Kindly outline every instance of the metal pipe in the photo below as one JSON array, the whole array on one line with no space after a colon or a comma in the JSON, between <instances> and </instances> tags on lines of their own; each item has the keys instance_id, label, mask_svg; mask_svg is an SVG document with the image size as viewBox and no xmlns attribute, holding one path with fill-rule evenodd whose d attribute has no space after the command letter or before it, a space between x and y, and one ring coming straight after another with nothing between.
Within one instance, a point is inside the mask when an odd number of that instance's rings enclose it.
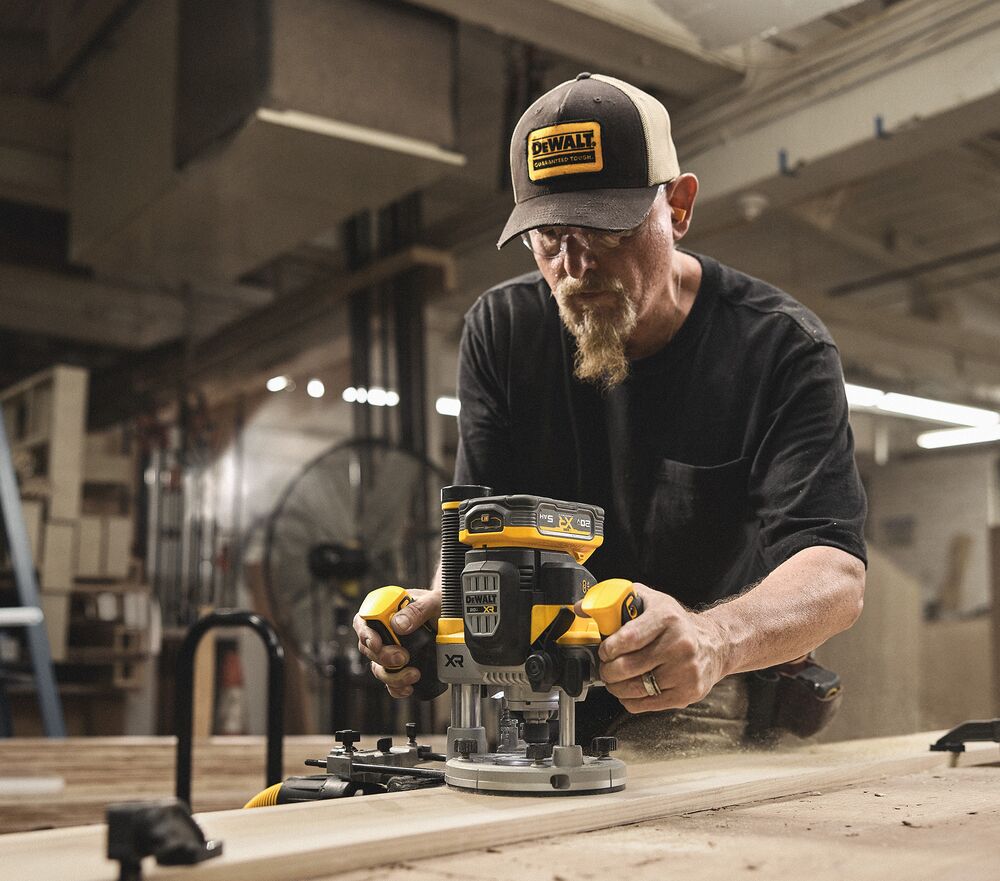
<instances>
[{"instance_id":1,"label":"metal pipe","mask_svg":"<svg viewBox=\"0 0 1000 881\"><path fill-rule=\"evenodd\" d=\"M575 699L564 691L560 689L559 694L559 746L573 746L575 742Z\"/></svg>"},{"instance_id":2,"label":"metal pipe","mask_svg":"<svg viewBox=\"0 0 1000 881\"><path fill-rule=\"evenodd\" d=\"M444 772L436 769L429 769L405 767L379 764L351 762L351 773L372 773L419 778L444 780Z\"/></svg>"},{"instance_id":3,"label":"metal pipe","mask_svg":"<svg viewBox=\"0 0 1000 881\"><path fill-rule=\"evenodd\" d=\"M481 687L477 684L461 684L452 686L452 726L459 728L477 728L482 726Z\"/></svg>"}]
</instances>

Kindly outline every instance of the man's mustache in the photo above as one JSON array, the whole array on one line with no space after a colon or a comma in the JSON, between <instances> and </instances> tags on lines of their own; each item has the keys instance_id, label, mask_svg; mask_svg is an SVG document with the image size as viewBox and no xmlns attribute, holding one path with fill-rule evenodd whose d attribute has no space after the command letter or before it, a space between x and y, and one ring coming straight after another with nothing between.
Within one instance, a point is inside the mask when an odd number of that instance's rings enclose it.
<instances>
[{"instance_id":1,"label":"man's mustache","mask_svg":"<svg viewBox=\"0 0 1000 881\"><path fill-rule=\"evenodd\" d=\"M607 291L620 294L625 294L624 284L617 279L598 276L585 276L581 279L566 278L557 283L555 292L560 296L568 298L578 295L603 292Z\"/></svg>"}]
</instances>

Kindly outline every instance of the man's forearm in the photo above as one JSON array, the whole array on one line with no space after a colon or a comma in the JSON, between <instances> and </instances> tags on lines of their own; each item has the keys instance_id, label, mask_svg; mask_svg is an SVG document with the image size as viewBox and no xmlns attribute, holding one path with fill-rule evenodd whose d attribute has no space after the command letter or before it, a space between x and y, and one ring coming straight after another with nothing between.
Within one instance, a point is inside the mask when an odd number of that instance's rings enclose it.
<instances>
[{"instance_id":1,"label":"man's forearm","mask_svg":"<svg viewBox=\"0 0 1000 881\"><path fill-rule=\"evenodd\" d=\"M834 635L850 627L861 613L865 580L865 570L862 561L836 548L819 546L806 549L796 554L777 568L756 586L735 598L712 607L701 614L716 624L720 635L724 675L745 672L787 662L805 655Z\"/></svg>"}]
</instances>

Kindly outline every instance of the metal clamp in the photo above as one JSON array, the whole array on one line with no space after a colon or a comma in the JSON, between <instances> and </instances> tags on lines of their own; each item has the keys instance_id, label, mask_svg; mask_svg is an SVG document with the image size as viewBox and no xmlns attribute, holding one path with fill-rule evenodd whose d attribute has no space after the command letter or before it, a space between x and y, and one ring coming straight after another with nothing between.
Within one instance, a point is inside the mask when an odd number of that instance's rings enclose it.
<instances>
[{"instance_id":1,"label":"metal clamp","mask_svg":"<svg viewBox=\"0 0 1000 881\"><path fill-rule=\"evenodd\" d=\"M192 865L222 855L223 843L219 840L207 840L203 832L191 815L189 807L178 799L166 799L130 802L109 805L106 812L107 828L107 857L120 863L120 881L142 881L141 860L147 856L154 856L159 865Z\"/></svg>"},{"instance_id":2,"label":"metal clamp","mask_svg":"<svg viewBox=\"0 0 1000 881\"><path fill-rule=\"evenodd\" d=\"M991 741L1000 743L1000 719L972 721L963 722L929 746L931 751L948 751L954 753L960 753L965 751L965 743L970 742L987 742Z\"/></svg>"}]
</instances>

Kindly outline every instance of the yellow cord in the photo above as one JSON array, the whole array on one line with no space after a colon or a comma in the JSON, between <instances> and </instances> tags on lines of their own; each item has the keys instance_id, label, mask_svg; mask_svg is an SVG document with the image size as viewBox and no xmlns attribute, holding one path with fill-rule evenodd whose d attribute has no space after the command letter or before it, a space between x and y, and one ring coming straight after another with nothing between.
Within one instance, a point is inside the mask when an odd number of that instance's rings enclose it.
<instances>
[{"instance_id":1,"label":"yellow cord","mask_svg":"<svg viewBox=\"0 0 1000 881\"><path fill-rule=\"evenodd\" d=\"M244 805L244 809L269 806L273 806L277 804L278 794L283 784L279 783L271 786L260 792Z\"/></svg>"}]
</instances>

